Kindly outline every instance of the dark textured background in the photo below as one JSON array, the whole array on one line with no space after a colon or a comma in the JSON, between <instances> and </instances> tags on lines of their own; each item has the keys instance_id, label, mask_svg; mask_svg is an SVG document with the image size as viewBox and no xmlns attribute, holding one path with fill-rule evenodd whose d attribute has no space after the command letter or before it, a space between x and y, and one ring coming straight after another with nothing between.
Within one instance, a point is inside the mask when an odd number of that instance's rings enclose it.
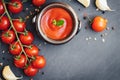
<instances>
[{"instance_id":1,"label":"dark textured background","mask_svg":"<svg viewBox=\"0 0 120 80\"><path fill-rule=\"evenodd\" d=\"M82 28L78 35L77 35L69 42L65 44L61 45L54 45L46 43L45 41L38 37L37 33L35 29L35 25L31 23L33 22L32 21L33 15L27 22L27 29L34 33L35 39L33 43L37 45L42 44L39 47L41 50L39 54L44 55L47 61L47 63L46 67L39 72L34 78L33 76L33 80L120 80L120 24L119 26L120 20L120 0L108 0L108 4L111 8L115 10L114 12L105 12L104 15L102 11L96 11L95 3L94 5L95 0L91 0L91 5L87 8L85 8L75 0L70 0L72 1L66 0L47 0L46 4L44 6L52 2L63 2L68 4L73 7L73 8L76 12L77 13L79 18L82 22ZM0 72L1 73L3 68L6 65L10 65L11 68L15 74L16 75L22 75L24 76L23 80L30 80L30 77L25 76L22 70L15 67L13 63L13 56L8 53L8 45L1 43L0 46L0 61L1 63L2 61L4 66L1 67L0 68ZM84 12L88 14L90 18L92 18L97 15L100 15L108 19L108 24L107 26L111 29L103 31L105 32L97 33L93 31L92 31L88 23L88 20L83 20L83 16ZM28 1L30 2L24 3L24 10L19 14L15 15L11 15L15 18L19 16L25 17L25 16L29 15L30 10L31 11L34 11L35 7L31 6L31 0ZM105 33L109 34L108 35L104 37L105 41L103 44L102 39L100 35ZM93 39L86 41L87 40L85 39L89 37ZM29 10L29 12L25 10L28 6ZM115 27L114 31L110 28ZM85 29L85 26L88 26L88 29ZM95 42L94 38L98 38ZM2 78L2 76L0 73L0 75Z\"/></svg>"}]
</instances>

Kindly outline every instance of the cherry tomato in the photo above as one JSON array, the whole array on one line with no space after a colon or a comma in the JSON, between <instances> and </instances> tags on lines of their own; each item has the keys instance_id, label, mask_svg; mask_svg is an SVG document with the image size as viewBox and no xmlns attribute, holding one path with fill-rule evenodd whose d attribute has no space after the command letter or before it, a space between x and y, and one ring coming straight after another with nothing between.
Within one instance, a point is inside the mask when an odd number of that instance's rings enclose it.
<instances>
[{"instance_id":1,"label":"cherry tomato","mask_svg":"<svg viewBox=\"0 0 120 80\"><path fill-rule=\"evenodd\" d=\"M21 53L22 49L18 41L15 41L17 42L12 42L14 43L10 44L9 48L9 52L14 55L19 55Z\"/></svg>"},{"instance_id":2,"label":"cherry tomato","mask_svg":"<svg viewBox=\"0 0 120 80\"><path fill-rule=\"evenodd\" d=\"M10 21L9 21L8 17L4 16L0 19L0 30L7 30L8 29L10 25Z\"/></svg>"},{"instance_id":3,"label":"cherry tomato","mask_svg":"<svg viewBox=\"0 0 120 80\"><path fill-rule=\"evenodd\" d=\"M42 5L47 1L45 0L32 0L32 3L36 6L38 7Z\"/></svg>"},{"instance_id":4,"label":"cherry tomato","mask_svg":"<svg viewBox=\"0 0 120 80\"><path fill-rule=\"evenodd\" d=\"M1 1L0 2L0 15L4 13L5 12L4 7Z\"/></svg>"},{"instance_id":5,"label":"cherry tomato","mask_svg":"<svg viewBox=\"0 0 120 80\"><path fill-rule=\"evenodd\" d=\"M25 48L25 50L26 54L30 57L37 56L39 54L39 50L37 46L33 45L30 46Z\"/></svg>"},{"instance_id":6,"label":"cherry tomato","mask_svg":"<svg viewBox=\"0 0 120 80\"><path fill-rule=\"evenodd\" d=\"M14 63L16 67L20 68L24 68L27 62L26 56L22 54L23 55L18 56L15 58L14 59Z\"/></svg>"},{"instance_id":7,"label":"cherry tomato","mask_svg":"<svg viewBox=\"0 0 120 80\"><path fill-rule=\"evenodd\" d=\"M2 33L1 38L4 43L8 44L12 43L15 39L15 37L16 39L15 34L13 30L8 30L3 32Z\"/></svg>"},{"instance_id":8,"label":"cherry tomato","mask_svg":"<svg viewBox=\"0 0 120 80\"><path fill-rule=\"evenodd\" d=\"M92 25L92 29L97 32L101 32L102 31L105 29L106 29L107 24L107 20L100 16L96 16L93 20Z\"/></svg>"},{"instance_id":9,"label":"cherry tomato","mask_svg":"<svg viewBox=\"0 0 120 80\"><path fill-rule=\"evenodd\" d=\"M16 30L16 31L21 32L23 32L26 26L26 23L24 21L18 20L13 20L13 24Z\"/></svg>"},{"instance_id":10,"label":"cherry tomato","mask_svg":"<svg viewBox=\"0 0 120 80\"><path fill-rule=\"evenodd\" d=\"M28 31L28 32L23 33L25 34L20 34L19 39L20 37L20 41L23 43L21 44L29 45L33 42L34 38L32 33Z\"/></svg>"},{"instance_id":11,"label":"cherry tomato","mask_svg":"<svg viewBox=\"0 0 120 80\"><path fill-rule=\"evenodd\" d=\"M36 56L34 62L33 60L32 64L34 68L38 68L41 69L45 67L46 63L46 58L45 60L44 56Z\"/></svg>"},{"instance_id":12,"label":"cherry tomato","mask_svg":"<svg viewBox=\"0 0 120 80\"><path fill-rule=\"evenodd\" d=\"M11 12L17 14L15 13L20 13L23 9L23 5L21 1L15 0L13 0L9 3L8 8L10 11Z\"/></svg>"},{"instance_id":13,"label":"cherry tomato","mask_svg":"<svg viewBox=\"0 0 120 80\"><path fill-rule=\"evenodd\" d=\"M38 70L39 69L34 68L33 66L29 65L25 70L24 68L24 73L28 76L35 76L37 74Z\"/></svg>"}]
</instances>

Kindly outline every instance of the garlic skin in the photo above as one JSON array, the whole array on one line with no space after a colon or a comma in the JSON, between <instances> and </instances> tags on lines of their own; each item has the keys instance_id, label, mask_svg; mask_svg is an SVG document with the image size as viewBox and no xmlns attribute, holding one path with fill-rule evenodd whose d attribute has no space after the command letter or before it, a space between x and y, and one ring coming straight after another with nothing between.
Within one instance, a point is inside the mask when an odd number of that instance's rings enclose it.
<instances>
[{"instance_id":1,"label":"garlic skin","mask_svg":"<svg viewBox=\"0 0 120 80\"><path fill-rule=\"evenodd\" d=\"M77 1L87 8L87 6L88 8L90 4L90 0L77 0Z\"/></svg>"},{"instance_id":2,"label":"garlic skin","mask_svg":"<svg viewBox=\"0 0 120 80\"><path fill-rule=\"evenodd\" d=\"M22 77L16 77L12 71L9 66L5 66L2 72L2 74L5 80L15 80L22 79Z\"/></svg>"},{"instance_id":3,"label":"garlic skin","mask_svg":"<svg viewBox=\"0 0 120 80\"><path fill-rule=\"evenodd\" d=\"M111 10L107 3L107 0L96 0L96 2L95 2L98 9L102 10L103 11L113 11L115 10Z\"/></svg>"}]
</instances>

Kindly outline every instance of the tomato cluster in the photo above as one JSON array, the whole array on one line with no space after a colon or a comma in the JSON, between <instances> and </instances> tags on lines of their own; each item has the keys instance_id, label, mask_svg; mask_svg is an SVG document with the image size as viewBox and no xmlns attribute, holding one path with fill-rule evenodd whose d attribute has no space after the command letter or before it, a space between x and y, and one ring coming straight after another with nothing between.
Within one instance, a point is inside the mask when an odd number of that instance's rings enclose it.
<instances>
[{"instance_id":1,"label":"tomato cluster","mask_svg":"<svg viewBox=\"0 0 120 80\"><path fill-rule=\"evenodd\" d=\"M7 15L8 10L12 13L14 14L19 13L22 11L23 7L23 2L22 4L21 0L12 0L8 3L8 7L6 9L6 6L4 2L0 1L0 16L1 14L0 21L0 30L2 30L1 37L2 42L7 43L5 44L9 44L9 50L10 54L14 55L15 56L14 61L14 65L19 68L23 69L25 74L28 76L34 76L38 71L40 69L44 68L46 64L46 59L43 57L45 56L39 55L39 51L40 51L38 47L37 46L33 44L34 37L32 33L31 32L26 30L26 22L22 19L20 18L16 19L12 19L11 21L11 18L9 14L9 12ZM6 12L6 16L4 15Z\"/></svg>"}]
</instances>

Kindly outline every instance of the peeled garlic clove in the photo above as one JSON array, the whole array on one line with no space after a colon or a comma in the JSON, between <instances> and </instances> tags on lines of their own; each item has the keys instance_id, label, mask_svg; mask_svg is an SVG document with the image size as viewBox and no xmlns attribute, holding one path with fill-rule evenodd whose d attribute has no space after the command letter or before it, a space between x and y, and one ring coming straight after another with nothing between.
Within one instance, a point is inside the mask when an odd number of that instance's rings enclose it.
<instances>
[{"instance_id":1,"label":"peeled garlic clove","mask_svg":"<svg viewBox=\"0 0 120 80\"><path fill-rule=\"evenodd\" d=\"M12 71L11 70L9 66L5 66L2 72L2 74L4 78L4 79L9 80L13 80L22 79L22 77L16 77Z\"/></svg>"},{"instance_id":2,"label":"peeled garlic clove","mask_svg":"<svg viewBox=\"0 0 120 80\"><path fill-rule=\"evenodd\" d=\"M97 7L99 7L97 8L103 11L113 11L115 10L111 10L107 3L107 0L96 0L96 2L95 2Z\"/></svg>"},{"instance_id":3,"label":"peeled garlic clove","mask_svg":"<svg viewBox=\"0 0 120 80\"><path fill-rule=\"evenodd\" d=\"M78 2L79 2L87 8L87 6L88 8L90 4L90 0L78 0Z\"/></svg>"}]
</instances>

